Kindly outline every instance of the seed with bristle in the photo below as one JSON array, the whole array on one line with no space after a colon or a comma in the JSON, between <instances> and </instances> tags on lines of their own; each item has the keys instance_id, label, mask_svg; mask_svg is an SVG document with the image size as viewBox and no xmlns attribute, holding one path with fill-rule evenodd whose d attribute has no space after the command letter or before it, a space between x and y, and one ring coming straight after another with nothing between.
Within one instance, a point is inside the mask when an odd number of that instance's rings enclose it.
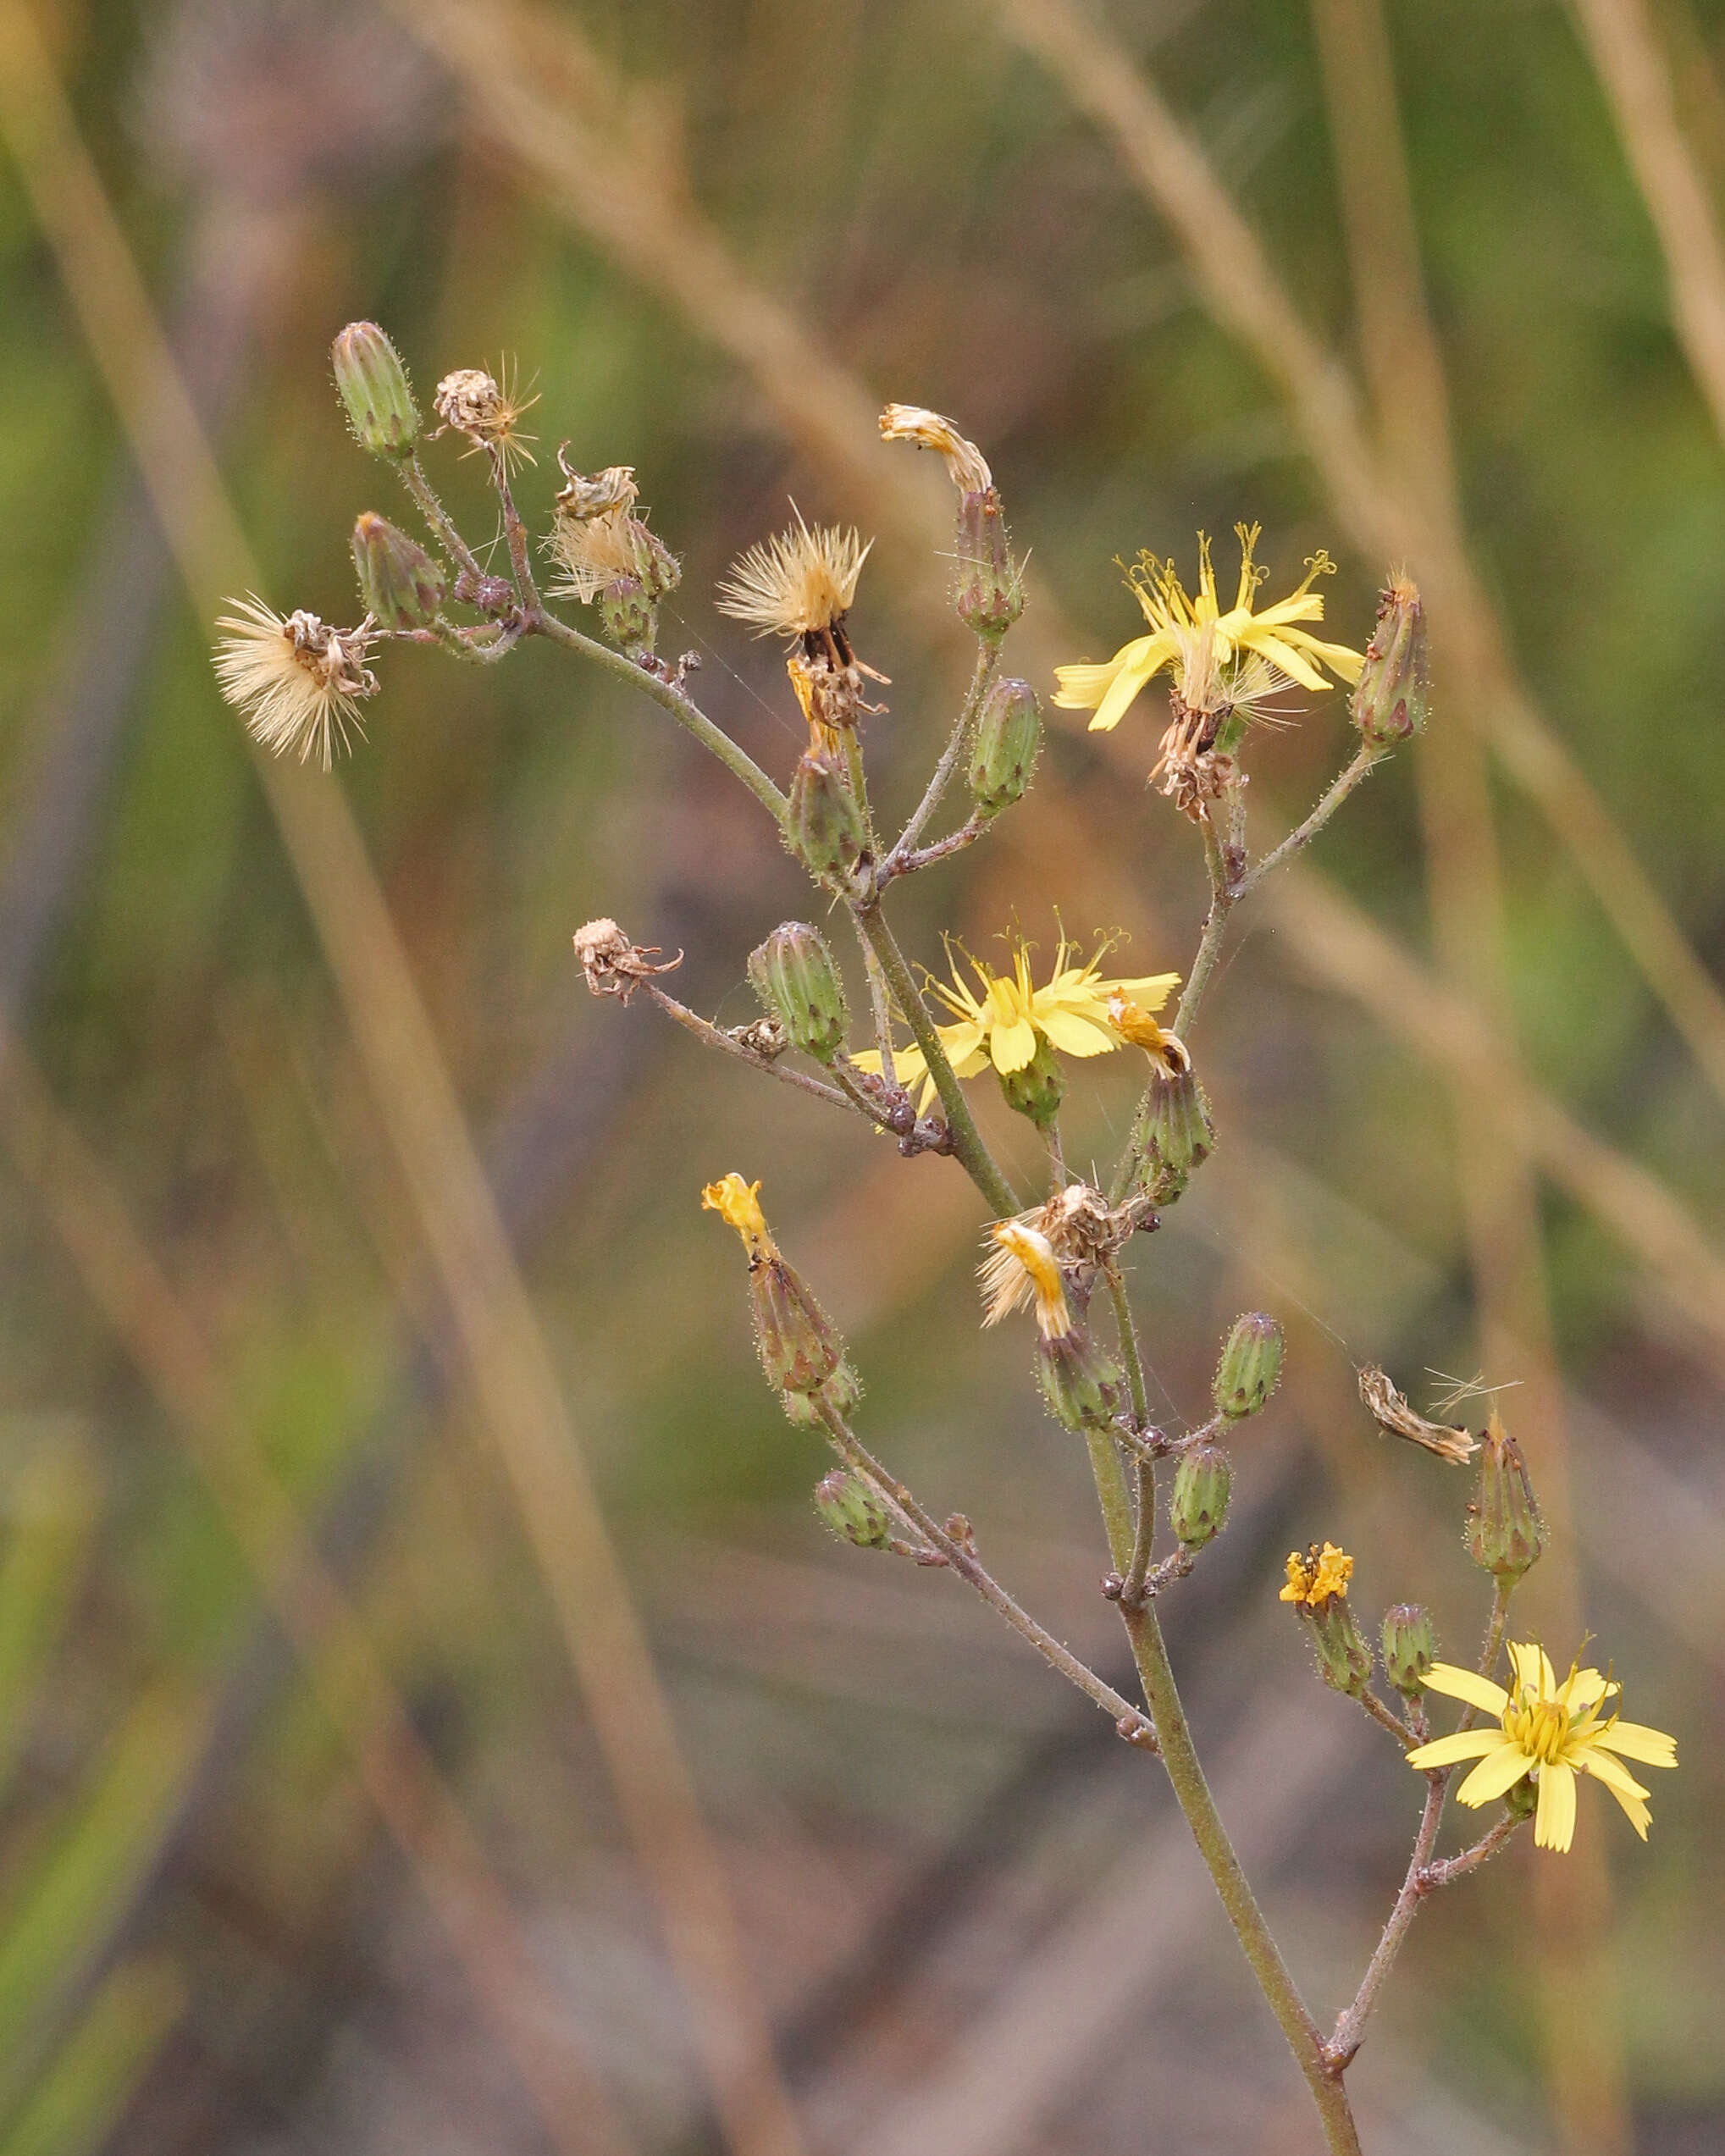
<instances>
[{"instance_id":1,"label":"seed with bristle","mask_svg":"<svg viewBox=\"0 0 1725 2156\"><path fill-rule=\"evenodd\" d=\"M351 631L335 630L303 610L282 617L255 595L228 602L238 611L219 617L214 670L224 699L241 713L252 736L274 754L296 753L303 762L315 755L325 771L331 768L335 745L347 750L350 728L363 735L357 702L376 693L378 682L365 663L373 630L369 622Z\"/></svg>"},{"instance_id":2,"label":"seed with bristle","mask_svg":"<svg viewBox=\"0 0 1725 2156\"><path fill-rule=\"evenodd\" d=\"M446 427L467 436L474 449L494 448L501 458L506 472L517 462L535 462L528 445L534 438L518 431L522 417L538 400L536 396L521 398L506 364L504 384L484 369L458 369L444 377L437 386L433 406Z\"/></svg>"},{"instance_id":3,"label":"seed with bristle","mask_svg":"<svg viewBox=\"0 0 1725 2156\"><path fill-rule=\"evenodd\" d=\"M854 528L846 533L835 527L809 527L798 510L794 527L749 549L733 565L729 578L720 587L719 610L754 626L758 635L804 636L833 629L852 605L862 567L872 543L864 544Z\"/></svg>"}]
</instances>

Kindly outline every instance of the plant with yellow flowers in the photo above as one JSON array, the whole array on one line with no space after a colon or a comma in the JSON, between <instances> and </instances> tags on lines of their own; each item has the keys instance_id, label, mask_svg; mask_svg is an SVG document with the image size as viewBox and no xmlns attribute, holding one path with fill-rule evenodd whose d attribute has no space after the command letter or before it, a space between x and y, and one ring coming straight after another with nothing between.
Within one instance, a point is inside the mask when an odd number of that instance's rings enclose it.
<instances>
[{"instance_id":1,"label":"plant with yellow flowers","mask_svg":"<svg viewBox=\"0 0 1725 2156\"><path fill-rule=\"evenodd\" d=\"M746 964L761 1015L727 1029L683 1004L663 983L677 965L605 918L578 930L574 954L592 992L628 1004L639 992L698 1042L964 1170L983 1202L982 1324L1031 1317L1035 1374L1051 1417L1080 1440L1096 1485L1110 1566L1102 1589L1120 1611L1141 1691L1120 1694L1034 1619L983 1562L965 1517L932 1512L864 1444L854 1426L862 1385L830 1318L772 1236L756 1181L727 1172L701 1197L740 1237L762 1371L793 1427L838 1455L815 1492L819 1515L843 1540L954 1573L1165 1772L1248 1963L1304 2075L1330 2149L1358 2150L1346 2077L1390 1965L1422 1902L1482 1865L1530 1821L1538 1849L1571 1847L1580 1777L1600 1783L1645 1838L1650 1791L1630 1771L1675 1766L1672 1739L1617 1715L1618 1680L1573 1661L1563 1678L1538 1641L1505 1641L1512 1595L1547 1540L1523 1457L1495 1412L1481 1434L1420 1416L1380 1368L1359 1373L1361 1400L1379 1429L1474 1477L1465 1542L1494 1590L1481 1652L1472 1667L1441 1661L1429 1612L1398 1602L1368 1639L1351 1600L1354 1559L1330 1541L1290 1555L1280 1595L1307 1634L1319 1675L1381 1727L1424 1784L1424 1806L1404 1882L1354 1998L1326 2036L1296 1987L1211 1798L1170 1665L1157 1606L1226 1526L1233 1472L1227 1442L1274 1394L1285 1344L1273 1317L1246 1313L1224 1341L1206 1408L1182 1431L1153 1424L1128 1278L1131 1256L1214 1151L1218 1133L1188 1042L1236 905L1314 837L1380 760L1424 727L1429 693L1421 599L1404 574L1389 583L1366 650L1322 639L1324 555L1286 597L1259 605L1258 528L1239 527L1239 581L1225 610L1204 539L1193 595L1171 561L1144 553L1125 575L1149 629L1105 661L1061 666L1056 702L1113 729L1160 677L1169 704L1152 777L1201 834L1210 903L1187 973L1104 971L1116 938L1082 949L1061 932L1047 964L1016 934L1000 967L949 945L949 981L914 971L887 915L893 886L979 843L1031 786L1043 732L1036 687L1003 672L1003 644L1025 605L1024 581L987 461L947 417L918 406L888 406L881 434L940 456L955 493L954 606L976 646L970 684L916 806L895 838L884 832L867 784L863 738L882 677L857 655L850 619L871 549L856 530L794 521L744 554L721 589L721 610L785 644L787 672L809 739L782 784L713 722L657 646L660 605L680 582L680 563L649 522L631 467L564 475L541 545L557 574L550 590L592 611L596 636L546 605L511 481L529 456L521 398L484 368L445 374L434 400L440 426L485 459L500 511L508 573L484 567L425 475L423 424L399 355L375 324L353 323L334 342L335 380L357 440L396 473L424 522L429 548L375 513L360 517L352 535L362 616L351 628L241 600L218 622L218 679L263 744L329 766L379 686L373 662L392 641L439 645L472 665L497 664L527 638L545 638L635 685L714 755L753 795L855 944L865 993L860 1025L828 937L806 921L773 928ZM1248 852L1242 757L1252 728L1336 682L1350 685L1357 749L1299 827L1255 860ZM1094 1184L1067 1169L1059 1124L1070 1064L1132 1050L1143 1056L1143 1089L1120 1159ZM987 1079L1041 1136L1044 1191L1021 1193L982 1136L966 1086ZM1479 1838L1442 1858L1436 1852L1452 1776L1465 1763L1458 1803L1495 1813ZM1457 1728L1436 1734L1427 1720L1433 1695L1462 1702Z\"/></svg>"}]
</instances>

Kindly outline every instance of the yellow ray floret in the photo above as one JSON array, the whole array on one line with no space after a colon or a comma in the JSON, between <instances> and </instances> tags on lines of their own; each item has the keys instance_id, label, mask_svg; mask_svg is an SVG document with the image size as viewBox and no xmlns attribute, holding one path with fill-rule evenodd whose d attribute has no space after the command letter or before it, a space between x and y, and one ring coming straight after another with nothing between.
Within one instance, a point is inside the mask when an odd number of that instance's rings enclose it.
<instances>
[{"instance_id":1,"label":"yellow ray floret","mask_svg":"<svg viewBox=\"0 0 1725 2156\"><path fill-rule=\"evenodd\" d=\"M1148 682L1166 667L1176 694L1189 710L1217 712L1248 706L1295 684L1316 692L1329 687L1322 669L1351 683L1359 678L1363 656L1348 647L1324 642L1298 624L1322 621L1324 602L1312 584L1334 566L1323 552L1308 561L1307 576L1290 596L1256 612L1252 603L1263 573L1252 559L1259 527L1236 526L1242 556L1237 595L1230 609L1220 610L1207 537L1199 534L1200 572L1197 596L1189 597L1170 561L1145 553L1126 576L1153 633L1125 645L1106 664L1075 664L1058 667L1057 705L1094 710L1091 730L1111 730Z\"/></svg>"},{"instance_id":2,"label":"yellow ray floret","mask_svg":"<svg viewBox=\"0 0 1725 2156\"><path fill-rule=\"evenodd\" d=\"M731 1171L717 1182L703 1187L702 1208L715 1211L740 1235L752 1263L777 1256L777 1251L758 1201L760 1180L748 1184L738 1172Z\"/></svg>"},{"instance_id":3,"label":"yellow ray floret","mask_svg":"<svg viewBox=\"0 0 1725 2156\"><path fill-rule=\"evenodd\" d=\"M1429 1689L1462 1700L1497 1720L1498 1728L1461 1731L1419 1747L1407 1755L1408 1764L1421 1772L1470 1760L1478 1761L1456 1792L1459 1801L1476 1807L1501 1798L1526 1777L1534 1777L1538 1790L1534 1834L1537 1845L1566 1852L1571 1845L1576 1812L1576 1775L1586 1773L1608 1788L1642 1839L1647 1838L1649 1793L1623 1767L1623 1757L1654 1767L1673 1768L1678 1764L1673 1738L1603 1711L1621 1688L1593 1668L1572 1667L1561 1685L1548 1656L1536 1643L1510 1644L1514 1682L1509 1690L1473 1672L1440 1661L1424 1678Z\"/></svg>"},{"instance_id":4,"label":"yellow ray floret","mask_svg":"<svg viewBox=\"0 0 1725 2156\"><path fill-rule=\"evenodd\" d=\"M1030 1222L1040 1216L1035 1213L992 1224L987 1232L989 1252L978 1270L985 1300L984 1326L994 1325L1012 1311L1034 1304L1038 1329L1045 1339L1059 1339L1070 1334L1072 1324L1059 1261L1049 1239Z\"/></svg>"},{"instance_id":5,"label":"yellow ray floret","mask_svg":"<svg viewBox=\"0 0 1725 2156\"><path fill-rule=\"evenodd\" d=\"M1291 1552L1286 1563L1286 1582L1278 1599L1311 1609L1335 1598L1346 1598L1355 1560L1338 1546L1325 1541L1320 1549L1314 1544L1303 1556L1298 1552Z\"/></svg>"},{"instance_id":6,"label":"yellow ray floret","mask_svg":"<svg viewBox=\"0 0 1725 2156\"><path fill-rule=\"evenodd\" d=\"M1110 998L1127 998L1142 1012L1160 1009L1180 979L1176 972L1124 979L1104 979L1098 971L1107 945L1082 964L1070 963L1075 948L1063 936L1057 948L1052 976L1042 987L1031 985L1030 948L1020 940L1015 944L1011 971L1000 975L975 958L967 960L978 981L974 989L953 961L953 987L929 979L927 992L953 1014L955 1022L934 1029L954 1068L961 1078L976 1075L991 1064L1003 1076L1023 1070L1037 1055L1039 1036L1061 1053L1085 1058L1112 1052L1125 1044L1125 1037L1109 1017ZM937 1092L921 1051L913 1046L894 1051L895 1075L906 1088L921 1085L921 1109L926 1111ZM879 1053L870 1051L854 1059L864 1070L880 1072Z\"/></svg>"}]
</instances>

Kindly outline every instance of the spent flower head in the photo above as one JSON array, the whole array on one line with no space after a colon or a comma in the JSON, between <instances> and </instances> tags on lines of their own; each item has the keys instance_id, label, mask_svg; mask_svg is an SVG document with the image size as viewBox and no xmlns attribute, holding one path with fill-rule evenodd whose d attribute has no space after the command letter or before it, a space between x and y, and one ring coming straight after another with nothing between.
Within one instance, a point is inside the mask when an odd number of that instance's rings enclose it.
<instances>
[{"instance_id":1,"label":"spent flower head","mask_svg":"<svg viewBox=\"0 0 1725 2156\"><path fill-rule=\"evenodd\" d=\"M511 363L504 362L502 382L483 368L453 370L438 383L433 406L446 428L467 435L473 450L488 449L497 452L506 473L517 462L536 462L528 445L535 438L520 432L521 417L539 401L536 395L520 396Z\"/></svg>"},{"instance_id":2,"label":"spent flower head","mask_svg":"<svg viewBox=\"0 0 1725 2156\"><path fill-rule=\"evenodd\" d=\"M908 440L920 448L933 449L945 459L950 478L961 495L982 493L992 489L992 472L980 450L958 430L952 420L928 408L890 402L880 416L880 431L883 440Z\"/></svg>"},{"instance_id":3,"label":"spent flower head","mask_svg":"<svg viewBox=\"0 0 1725 2156\"><path fill-rule=\"evenodd\" d=\"M953 987L929 978L927 992L954 1015L955 1023L937 1026L936 1032L958 1075L974 1076L991 1064L1005 1078L1029 1067L1042 1042L1064 1054L1083 1059L1115 1051L1125 1042L1110 1018L1110 1000L1119 995L1146 1012L1160 1009L1180 978L1176 973L1119 979L1103 978L1099 968L1109 946L1105 941L1089 960L1070 964L1074 947L1063 935L1057 946L1052 975L1041 987L1032 983L1030 945L1015 938L1010 971L1003 974L965 954L977 982L973 988L953 959ZM926 1110L936 1092L921 1050L910 1046L893 1053L897 1075L906 1087L923 1081L922 1106ZM865 1070L879 1071L879 1055L871 1051L854 1059Z\"/></svg>"},{"instance_id":4,"label":"spent flower head","mask_svg":"<svg viewBox=\"0 0 1725 2156\"><path fill-rule=\"evenodd\" d=\"M1012 1311L1034 1306L1038 1330L1045 1340L1069 1335L1073 1329L1059 1260L1053 1243L1040 1224L1041 1209L990 1225L986 1236L989 1249L978 1271L985 1303L984 1326L995 1325Z\"/></svg>"},{"instance_id":5,"label":"spent flower head","mask_svg":"<svg viewBox=\"0 0 1725 2156\"><path fill-rule=\"evenodd\" d=\"M856 529L808 525L793 502L794 526L750 548L733 565L728 578L720 586L719 611L751 625L758 634L821 642L839 636L838 661L848 665L850 654L842 640L842 623L854 599L861 571L873 541L864 543Z\"/></svg>"},{"instance_id":6,"label":"spent flower head","mask_svg":"<svg viewBox=\"0 0 1725 2156\"><path fill-rule=\"evenodd\" d=\"M1644 1842L1650 1820L1647 1791L1620 1763L1624 1757L1656 1768L1677 1766L1675 1740L1662 1732L1605 1713L1606 1703L1621 1692L1617 1682L1573 1662L1562 1683L1543 1648L1535 1643L1510 1643L1513 1683L1507 1689L1474 1672L1442 1662L1434 1663L1423 1680L1428 1689L1462 1700L1496 1720L1498 1727L1458 1731L1407 1753L1408 1764L1420 1772L1446 1767L1468 1759L1479 1761L1457 1790L1458 1800L1474 1808L1506 1796L1528 1777L1537 1785L1534 1836L1536 1845L1565 1852L1571 1847L1576 1813L1576 1774L1587 1773L1609 1789Z\"/></svg>"},{"instance_id":7,"label":"spent flower head","mask_svg":"<svg viewBox=\"0 0 1725 2156\"><path fill-rule=\"evenodd\" d=\"M336 630L303 609L283 617L255 594L226 602L237 611L220 616L213 666L224 698L241 713L253 738L274 754L296 753L302 763L316 756L324 771L331 769L335 746L348 749L350 728L363 735L357 701L377 693L378 682L365 663L374 631L368 617L353 630Z\"/></svg>"}]
</instances>

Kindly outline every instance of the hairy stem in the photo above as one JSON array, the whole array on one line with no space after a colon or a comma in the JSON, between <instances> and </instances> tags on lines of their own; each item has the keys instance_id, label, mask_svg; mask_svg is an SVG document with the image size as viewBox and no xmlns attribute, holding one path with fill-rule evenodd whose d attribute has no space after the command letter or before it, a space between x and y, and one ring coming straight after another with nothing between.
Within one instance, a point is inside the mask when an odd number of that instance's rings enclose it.
<instances>
[{"instance_id":1,"label":"hairy stem","mask_svg":"<svg viewBox=\"0 0 1725 2156\"><path fill-rule=\"evenodd\" d=\"M1204 922L1198 947L1176 1013L1172 1030L1183 1042L1193 1021L1220 953L1235 898L1224 851L1212 817L1207 810L1200 824L1211 887L1210 906Z\"/></svg>"},{"instance_id":2,"label":"hairy stem","mask_svg":"<svg viewBox=\"0 0 1725 2156\"><path fill-rule=\"evenodd\" d=\"M830 1104L861 1114L884 1128L889 1127L884 1116L872 1110L863 1100L835 1086L788 1064L761 1056L658 987L650 980L639 984L662 1010L703 1043Z\"/></svg>"},{"instance_id":3,"label":"hairy stem","mask_svg":"<svg viewBox=\"0 0 1725 2156\"><path fill-rule=\"evenodd\" d=\"M959 1084L896 940L881 911L877 899L852 908L859 929L874 952L922 1053L941 1100L953 1141L953 1151L998 1219L1008 1218L1020 1210L1019 1200L982 1140Z\"/></svg>"},{"instance_id":4,"label":"hairy stem","mask_svg":"<svg viewBox=\"0 0 1725 2156\"><path fill-rule=\"evenodd\" d=\"M417 452L397 461L396 467L405 486L429 528L446 548L459 567L477 583L482 580L484 572L424 473Z\"/></svg>"},{"instance_id":5,"label":"hairy stem","mask_svg":"<svg viewBox=\"0 0 1725 2156\"><path fill-rule=\"evenodd\" d=\"M1448 1775L1441 1770L1428 1774L1426 1798L1406 1876L1380 1940L1368 1964L1354 2000L1339 2017L1326 2051L1332 2070L1339 2072L1349 2064L1363 2043L1367 2022L1391 1967L1423 1899L1420 1880L1435 1842L1444 1806Z\"/></svg>"},{"instance_id":6,"label":"hairy stem","mask_svg":"<svg viewBox=\"0 0 1725 2156\"><path fill-rule=\"evenodd\" d=\"M528 533L514 502L508 480L506 457L500 446L491 443L487 448L494 484L501 507L506 535L517 591L530 621L537 621L544 611L532 570Z\"/></svg>"},{"instance_id":7,"label":"hairy stem","mask_svg":"<svg viewBox=\"0 0 1725 2156\"><path fill-rule=\"evenodd\" d=\"M1478 1668L1479 1676L1490 1678L1496 1665L1507 1624L1509 1603L1515 1583L1499 1581L1495 1584L1494 1599ZM1470 1703L1465 1707L1457 1727L1458 1733L1472 1728L1479 1711Z\"/></svg>"},{"instance_id":8,"label":"hairy stem","mask_svg":"<svg viewBox=\"0 0 1725 2156\"><path fill-rule=\"evenodd\" d=\"M1418 1891L1422 1896L1440 1889L1476 1869L1500 1851L1525 1822L1507 1812L1479 1841L1451 1858L1427 1864L1419 1876Z\"/></svg>"},{"instance_id":9,"label":"hairy stem","mask_svg":"<svg viewBox=\"0 0 1725 2156\"><path fill-rule=\"evenodd\" d=\"M1139 1733L1144 1720L1142 1712L1106 1683L1027 1614L965 1545L942 1528L905 1486L894 1477L865 1448L838 1412L817 1396L814 1401L835 1447L852 1470L862 1475L895 1505L954 1570L1055 1669L1113 1718L1125 1734Z\"/></svg>"},{"instance_id":10,"label":"hairy stem","mask_svg":"<svg viewBox=\"0 0 1725 2156\"><path fill-rule=\"evenodd\" d=\"M979 640L977 655L970 685L959 716L923 796L883 866L888 876L923 864L909 860L925 828L942 800L1000 662L998 642ZM932 849L926 858L935 858Z\"/></svg>"},{"instance_id":11,"label":"hairy stem","mask_svg":"<svg viewBox=\"0 0 1725 2156\"><path fill-rule=\"evenodd\" d=\"M1234 882L1230 893L1230 901L1236 901L1312 842L1351 793L1384 757L1385 750L1363 742L1352 761L1335 778L1305 820L1286 838Z\"/></svg>"},{"instance_id":12,"label":"hairy stem","mask_svg":"<svg viewBox=\"0 0 1725 2156\"><path fill-rule=\"evenodd\" d=\"M1413 1749L1418 1741L1407 1725L1368 1689L1363 1689L1352 1695L1367 1716L1391 1733L1404 1749Z\"/></svg>"}]
</instances>

